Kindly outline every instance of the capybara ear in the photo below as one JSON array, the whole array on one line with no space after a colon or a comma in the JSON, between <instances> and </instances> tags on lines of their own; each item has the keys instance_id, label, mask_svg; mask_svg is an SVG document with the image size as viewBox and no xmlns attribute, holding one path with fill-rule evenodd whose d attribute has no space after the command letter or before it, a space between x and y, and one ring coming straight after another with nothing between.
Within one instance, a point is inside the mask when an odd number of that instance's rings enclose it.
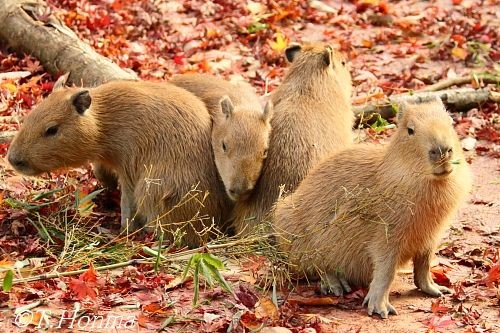
<instances>
[{"instance_id":1,"label":"capybara ear","mask_svg":"<svg viewBox=\"0 0 500 333\"><path fill-rule=\"evenodd\" d=\"M90 94L88 90L84 90L78 92L73 95L72 99L72 103L74 106L77 112L82 115L90 106L91 104L91 98Z\"/></svg>"},{"instance_id":2,"label":"capybara ear","mask_svg":"<svg viewBox=\"0 0 500 333\"><path fill-rule=\"evenodd\" d=\"M326 47L325 45L325 50L323 52L323 59L326 66L330 66L331 62L332 63L331 59L332 53L332 47L328 45Z\"/></svg>"},{"instance_id":3,"label":"capybara ear","mask_svg":"<svg viewBox=\"0 0 500 333\"><path fill-rule=\"evenodd\" d=\"M266 104L264 108L262 116L262 120L267 123L270 122L271 119L273 115L274 106L271 100L269 100Z\"/></svg>"},{"instance_id":4,"label":"capybara ear","mask_svg":"<svg viewBox=\"0 0 500 333\"><path fill-rule=\"evenodd\" d=\"M398 106L397 115L397 123L401 123L405 114L410 106L408 102L406 101L401 101Z\"/></svg>"},{"instance_id":5,"label":"capybara ear","mask_svg":"<svg viewBox=\"0 0 500 333\"><path fill-rule=\"evenodd\" d=\"M296 56L300 51L302 48L300 44L296 43L292 43L286 48L285 53L286 57L289 62L292 63Z\"/></svg>"},{"instance_id":6,"label":"capybara ear","mask_svg":"<svg viewBox=\"0 0 500 333\"><path fill-rule=\"evenodd\" d=\"M226 117L229 117L234 111L234 106L228 96L223 96L220 101L220 105L222 113L226 115Z\"/></svg>"},{"instance_id":7,"label":"capybara ear","mask_svg":"<svg viewBox=\"0 0 500 333\"><path fill-rule=\"evenodd\" d=\"M67 82L70 72L68 72L59 77L54 84L53 89L52 91L54 92L55 91L62 90L65 86Z\"/></svg>"}]
</instances>

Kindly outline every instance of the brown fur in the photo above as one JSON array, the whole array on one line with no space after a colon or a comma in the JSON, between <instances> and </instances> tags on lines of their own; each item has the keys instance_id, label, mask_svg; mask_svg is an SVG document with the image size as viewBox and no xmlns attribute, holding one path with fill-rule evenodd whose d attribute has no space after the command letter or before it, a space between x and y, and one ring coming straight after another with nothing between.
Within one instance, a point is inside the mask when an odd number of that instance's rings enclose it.
<instances>
[{"instance_id":1,"label":"brown fur","mask_svg":"<svg viewBox=\"0 0 500 333\"><path fill-rule=\"evenodd\" d=\"M268 155L263 167L261 176L249 198L236 203L232 218L237 231L248 231L263 219L278 197L281 185L285 185L285 191L293 191L311 168L327 156L352 142L353 115L350 103L351 87L351 78L343 57L328 46L318 45L307 45L303 46L291 45L286 52L288 57L292 62L284 81L272 95L274 110Z\"/></svg>"},{"instance_id":2,"label":"brown fur","mask_svg":"<svg viewBox=\"0 0 500 333\"><path fill-rule=\"evenodd\" d=\"M209 112L213 116L212 146L218 171L226 188L229 197L236 201L245 197L253 190L261 171L263 163L266 157L271 129L270 121L272 116L272 108L269 103L262 112L258 97L251 86L243 82L233 83L212 76L201 74L187 74L174 76L170 82L193 93L204 101ZM230 99L223 102L225 96Z\"/></svg>"},{"instance_id":3,"label":"brown fur","mask_svg":"<svg viewBox=\"0 0 500 333\"><path fill-rule=\"evenodd\" d=\"M136 216L137 220L153 221L180 203L188 192L191 199L173 210L168 216L160 219L167 224L167 229L175 229L175 223L188 221L194 218L191 227L186 227L186 244L193 246L203 241L195 234L194 229L199 230L207 224L206 215L212 216L217 224L224 219L223 213L231 208L223 186L218 177L210 144L211 118L202 101L183 89L169 84L140 82L120 82L114 81L92 89L66 88L54 92L39 105L26 119L23 126L9 149L9 160L22 174L35 175L65 167L77 167L89 162L96 162L109 170L114 170L118 176L122 194L122 226L127 226L127 220ZM85 91L89 92L91 99L90 107L79 114L76 110L77 100L75 96ZM46 137L46 130L53 125L58 125L58 134ZM189 192L194 185L198 191L209 191L210 195L200 204L203 193Z\"/></svg>"},{"instance_id":4,"label":"brown fur","mask_svg":"<svg viewBox=\"0 0 500 333\"><path fill-rule=\"evenodd\" d=\"M413 258L415 269L415 284L424 292L436 296L447 289L435 284L430 277L429 265L442 229L446 227L471 187L469 170L450 118L440 100L426 103L406 106L396 133L388 146L372 145L361 145L352 147L337 153L320 164L306 177L294 193L278 202L274 216L276 229L283 232L284 238L278 238L282 248L288 252L290 260L298 269L310 277L318 274L324 278L341 275L351 284L369 286L369 292L365 300L368 304L369 313L376 312L385 317L390 313L396 312L388 300L389 288L398 267ZM433 153L443 147L441 156L436 159ZM453 153L445 153L445 147L452 148ZM433 174L452 171L449 175L438 175ZM457 159L460 163L456 165L449 163ZM408 128L413 129L415 134L410 135Z\"/></svg>"}]
</instances>

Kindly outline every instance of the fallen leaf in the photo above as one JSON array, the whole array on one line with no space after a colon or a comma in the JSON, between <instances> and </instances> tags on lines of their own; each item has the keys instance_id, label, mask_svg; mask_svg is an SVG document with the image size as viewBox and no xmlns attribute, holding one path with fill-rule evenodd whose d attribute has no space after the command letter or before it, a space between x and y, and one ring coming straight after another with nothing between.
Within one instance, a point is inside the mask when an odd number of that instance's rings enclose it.
<instances>
[{"instance_id":1,"label":"fallen leaf","mask_svg":"<svg viewBox=\"0 0 500 333\"><path fill-rule=\"evenodd\" d=\"M279 318L279 314L278 309L274 303L272 302L270 298L266 297L267 298L260 299L260 300L255 306L255 315L257 319L269 318L273 320L275 320Z\"/></svg>"},{"instance_id":2,"label":"fallen leaf","mask_svg":"<svg viewBox=\"0 0 500 333\"><path fill-rule=\"evenodd\" d=\"M276 33L274 37L275 39L274 41L270 40L269 43L270 47L275 51L280 54L285 50L288 45L288 40L282 33L278 32L279 33Z\"/></svg>"}]
</instances>

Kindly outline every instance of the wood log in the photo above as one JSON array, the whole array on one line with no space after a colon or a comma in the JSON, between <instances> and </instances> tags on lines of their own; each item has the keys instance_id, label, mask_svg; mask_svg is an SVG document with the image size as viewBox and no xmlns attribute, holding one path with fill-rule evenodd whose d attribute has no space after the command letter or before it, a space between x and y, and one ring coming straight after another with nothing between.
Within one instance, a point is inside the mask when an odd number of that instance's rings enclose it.
<instances>
[{"instance_id":1,"label":"wood log","mask_svg":"<svg viewBox=\"0 0 500 333\"><path fill-rule=\"evenodd\" d=\"M54 75L70 72L68 81L77 85L88 86L95 86L107 81L119 79L136 80L137 74L123 69L105 57L100 55L87 44L80 40L74 32L63 24L54 15L39 17L38 13L45 13L47 5L42 0L0 0L0 40L9 47L16 52L29 54L37 58L48 72Z\"/></svg>"},{"instance_id":2,"label":"wood log","mask_svg":"<svg viewBox=\"0 0 500 333\"><path fill-rule=\"evenodd\" d=\"M358 105L353 107L355 114L359 121L360 117L364 120L370 119L375 113L386 119L391 118L397 113L397 105L403 102L416 102L436 96L440 97L445 104L452 107L456 110L466 110L485 102L489 101L496 102L500 101L499 93L486 88L479 89L467 88L459 88L432 92L424 91L418 91L411 94L401 94L389 96L388 98L378 100L362 105Z\"/></svg>"}]
</instances>

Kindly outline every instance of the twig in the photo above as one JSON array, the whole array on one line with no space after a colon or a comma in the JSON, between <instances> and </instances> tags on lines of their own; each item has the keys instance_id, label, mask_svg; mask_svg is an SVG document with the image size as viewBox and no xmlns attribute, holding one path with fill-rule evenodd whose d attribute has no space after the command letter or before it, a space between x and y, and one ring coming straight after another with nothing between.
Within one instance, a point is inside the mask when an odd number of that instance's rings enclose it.
<instances>
[{"instance_id":1,"label":"twig","mask_svg":"<svg viewBox=\"0 0 500 333\"><path fill-rule=\"evenodd\" d=\"M447 79L428 86L420 91L430 92L442 90L450 87L456 85L460 85L470 83L474 80L475 81L481 81L487 84L491 83L492 84L500 84L500 77L493 74L487 73L480 73L476 74L471 74L466 76Z\"/></svg>"},{"instance_id":2,"label":"twig","mask_svg":"<svg viewBox=\"0 0 500 333\"><path fill-rule=\"evenodd\" d=\"M27 283L36 281L62 277L78 275L83 273L87 271L87 269L80 270L72 271L57 273L59 272L53 273L43 274L41 275L13 280L12 284ZM149 260L143 259L134 259L128 261L114 264L97 267L95 271L101 271L114 269L131 265L142 264L153 264L153 262Z\"/></svg>"}]
</instances>

